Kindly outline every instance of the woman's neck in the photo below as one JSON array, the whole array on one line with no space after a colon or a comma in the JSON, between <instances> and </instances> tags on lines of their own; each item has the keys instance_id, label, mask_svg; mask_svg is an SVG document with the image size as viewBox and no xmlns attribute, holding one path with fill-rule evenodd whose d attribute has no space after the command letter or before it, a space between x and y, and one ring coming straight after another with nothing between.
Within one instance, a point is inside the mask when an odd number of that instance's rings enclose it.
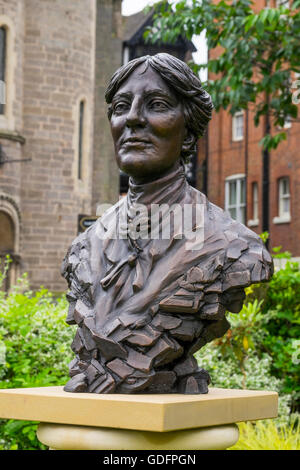
<instances>
[{"instance_id":1,"label":"woman's neck","mask_svg":"<svg viewBox=\"0 0 300 470\"><path fill-rule=\"evenodd\" d=\"M133 184L140 185L153 182L168 175L172 173L181 166L181 164L180 160L177 160L174 165L163 172L156 175L146 176L141 178L131 177Z\"/></svg>"}]
</instances>

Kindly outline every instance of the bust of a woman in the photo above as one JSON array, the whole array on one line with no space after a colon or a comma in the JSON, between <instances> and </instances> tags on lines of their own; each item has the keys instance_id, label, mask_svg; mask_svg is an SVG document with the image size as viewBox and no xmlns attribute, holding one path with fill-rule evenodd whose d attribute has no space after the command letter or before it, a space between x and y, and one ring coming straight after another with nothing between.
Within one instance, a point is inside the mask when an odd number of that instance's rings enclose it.
<instances>
[{"instance_id":1,"label":"bust of a woman","mask_svg":"<svg viewBox=\"0 0 300 470\"><path fill-rule=\"evenodd\" d=\"M273 271L272 260L259 237L243 225L235 221L225 212L208 201L206 197L188 184L185 177L183 164L195 150L197 140L203 134L211 116L213 106L210 97L201 86L200 81L185 63L165 53L136 59L121 67L113 76L106 92L106 100L118 167L130 176L128 194L109 210L89 229L74 240L63 262L62 272L70 287L68 298L70 305L67 322L79 325L72 346L75 356L70 365L70 379L64 389L71 392L114 393L208 393L209 374L198 366L193 354L208 342L225 334L229 327L225 312L239 312L243 304L244 288L255 282L268 281Z\"/></svg>"}]
</instances>

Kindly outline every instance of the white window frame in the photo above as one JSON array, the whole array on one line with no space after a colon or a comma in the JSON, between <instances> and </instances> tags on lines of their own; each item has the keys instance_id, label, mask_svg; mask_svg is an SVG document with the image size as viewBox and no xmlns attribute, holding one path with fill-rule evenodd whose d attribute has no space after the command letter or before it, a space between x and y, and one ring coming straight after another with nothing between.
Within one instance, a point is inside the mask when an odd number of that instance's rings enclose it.
<instances>
[{"instance_id":1,"label":"white window frame","mask_svg":"<svg viewBox=\"0 0 300 470\"><path fill-rule=\"evenodd\" d=\"M290 129L292 126L292 120L290 116L287 116L284 122L283 126L277 125L279 126L277 126L279 130L286 129Z\"/></svg>"},{"instance_id":2,"label":"white window frame","mask_svg":"<svg viewBox=\"0 0 300 470\"><path fill-rule=\"evenodd\" d=\"M289 0L275 0L275 7L278 8L283 5L284 6L288 8L289 8Z\"/></svg>"},{"instance_id":3,"label":"white window frame","mask_svg":"<svg viewBox=\"0 0 300 470\"><path fill-rule=\"evenodd\" d=\"M292 121L290 116L288 116L284 122L284 126L283 127L284 129L288 129L292 127Z\"/></svg>"},{"instance_id":4,"label":"white window frame","mask_svg":"<svg viewBox=\"0 0 300 470\"><path fill-rule=\"evenodd\" d=\"M291 204L290 185L290 181L289 177L283 177L278 180L278 216L273 219L273 223L278 224L285 223L289 223L291 220ZM284 201L285 201L288 200L289 202L289 209L288 211L284 211ZM286 194L284 191L284 182L286 182L287 180L288 186L288 191Z\"/></svg>"},{"instance_id":5,"label":"white window frame","mask_svg":"<svg viewBox=\"0 0 300 470\"><path fill-rule=\"evenodd\" d=\"M244 139L244 113L242 110L237 112L232 116L232 141L236 142L241 141ZM242 117L243 126L242 129L242 135L240 135L238 134L238 130L239 126L237 125L237 121Z\"/></svg>"},{"instance_id":6,"label":"white window frame","mask_svg":"<svg viewBox=\"0 0 300 470\"><path fill-rule=\"evenodd\" d=\"M241 202L241 184L242 180L246 186L246 181L245 174L235 174L237 175L232 175L226 178L225 183L225 210L230 214L230 209L236 209L237 216L235 220L238 222L245 224L246 222L244 218L242 209L246 207L246 198L244 203ZM229 203L230 198L229 197L230 183L235 182L237 183L236 192L236 203L234 204Z\"/></svg>"},{"instance_id":7,"label":"white window frame","mask_svg":"<svg viewBox=\"0 0 300 470\"><path fill-rule=\"evenodd\" d=\"M125 46L123 50L123 65L126 65L129 61L129 59L130 51L128 46Z\"/></svg>"},{"instance_id":8,"label":"white window frame","mask_svg":"<svg viewBox=\"0 0 300 470\"><path fill-rule=\"evenodd\" d=\"M259 225L259 215L258 217L259 211L259 207L258 202L259 204L258 191L258 184L256 181L252 183L252 208L252 214L253 218L246 223L250 227L254 227Z\"/></svg>"}]
</instances>

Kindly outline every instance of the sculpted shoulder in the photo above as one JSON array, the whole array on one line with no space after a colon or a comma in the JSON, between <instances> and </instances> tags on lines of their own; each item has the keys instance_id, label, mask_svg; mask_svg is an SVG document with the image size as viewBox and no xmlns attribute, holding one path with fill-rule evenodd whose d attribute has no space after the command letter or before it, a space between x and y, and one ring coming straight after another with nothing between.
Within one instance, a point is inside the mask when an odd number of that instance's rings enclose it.
<instances>
[{"instance_id":1,"label":"sculpted shoulder","mask_svg":"<svg viewBox=\"0 0 300 470\"><path fill-rule=\"evenodd\" d=\"M198 202L204 204L204 230L205 236L204 247L210 243L210 240L216 240L215 247L223 250L225 255L223 268L222 270L226 276L233 284L246 286L252 283L268 281L273 273L273 260L260 237L254 232L241 223L231 218L228 213L208 200L206 196L191 187L193 195L193 200Z\"/></svg>"}]
</instances>

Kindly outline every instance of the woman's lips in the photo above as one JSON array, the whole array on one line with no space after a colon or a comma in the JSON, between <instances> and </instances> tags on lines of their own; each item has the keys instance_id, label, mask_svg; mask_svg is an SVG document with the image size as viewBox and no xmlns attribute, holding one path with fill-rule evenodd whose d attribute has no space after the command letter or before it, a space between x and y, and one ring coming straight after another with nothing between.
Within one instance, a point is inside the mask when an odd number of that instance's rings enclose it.
<instances>
[{"instance_id":1,"label":"woman's lips","mask_svg":"<svg viewBox=\"0 0 300 470\"><path fill-rule=\"evenodd\" d=\"M127 138L129 139L125 139L122 145L123 146L145 146L150 144L152 143L148 140L140 138Z\"/></svg>"}]
</instances>

